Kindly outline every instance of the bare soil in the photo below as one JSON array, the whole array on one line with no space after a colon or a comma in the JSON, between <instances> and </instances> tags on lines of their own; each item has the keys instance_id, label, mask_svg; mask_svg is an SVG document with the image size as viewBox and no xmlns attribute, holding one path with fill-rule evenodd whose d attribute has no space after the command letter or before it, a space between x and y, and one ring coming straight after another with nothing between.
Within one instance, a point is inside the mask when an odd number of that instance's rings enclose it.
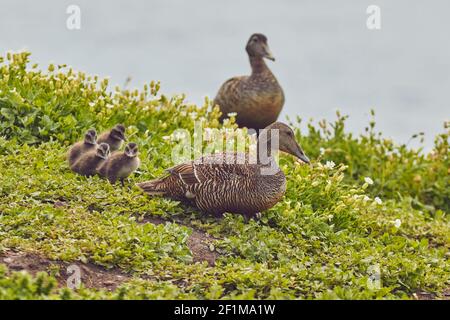
<instances>
[{"instance_id":1,"label":"bare soil","mask_svg":"<svg viewBox=\"0 0 450 320\"><path fill-rule=\"evenodd\" d=\"M112 291L124 282L129 280L131 276L117 269L109 269L90 263L72 262L72 263L55 260L51 260L35 253L28 253L9 250L0 254L0 264L4 264L8 267L10 271L26 271L33 275L39 272L46 272L54 275L58 282L58 287L67 287L68 278L73 274L69 271L67 267L75 265L80 268L81 283L88 288L106 289Z\"/></svg>"}]
</instances>

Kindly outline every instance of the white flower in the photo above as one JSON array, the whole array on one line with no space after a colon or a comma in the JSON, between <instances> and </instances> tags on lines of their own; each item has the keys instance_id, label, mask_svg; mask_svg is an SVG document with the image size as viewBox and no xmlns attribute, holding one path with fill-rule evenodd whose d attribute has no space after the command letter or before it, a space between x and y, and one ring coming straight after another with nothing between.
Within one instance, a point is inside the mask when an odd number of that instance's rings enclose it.
<instances>
[{"instance_id":1,"label":"white flower","mask_svg":"<svg viewBox=\"0 0 450 320\"><path fill-rule=\"evenodd\" d=\"M320 155L324 155L325 154L325 150L322 146L319 150L320 150Z\"/></svg>"},{"instance_id":2,"label":"white flower","mask_svg":"<svg viewBox=\"0 0 450 320\"><path fill-rule=\"evenodd\" d=\"M167 140L171 139L171 136L163 136L163 138L162 136L163 140Z\"/></svg>"},{"instance_id":3,"label":"white flower","mask_svg":"<svg viewBox=\"0 0 450 320\"><path fill-rule=\"evenodd\" d=\"M231 112L227 114L229 118L230 117L234 117L237 116L237 112Z\"/></svg>"},{"instance_id":4,"label":"white flower","mask_svg":"<svg viewBox=\"0 0 450 320\"><path fill-rule=\"evenodd\" d=\"M363 200L366 202L370 200L370 198L366 195L364 195Z\"/></svg>"},{"instance_id":5,"label":"white flower","mask_svg":"<svg viewBox=\"0 0 450 320\"><path fill-rule=\"evenodd\" d=\"M381 205L382 204L382 200L378 197L375 197L374 201L379 205Z\"/></svg>"},{"instance_id":6,"label":"white flower","mask_svg":"<svg viewBox=\"0 0 450 320\"><path fill-rule=\"evenodd\" d=\"M89 102L89 106L94 107L96 105L95 102Z\"/></svg>"},{"instance_id":7,"label":"white flower","mask_svg":"<svg viewBox=\"0 0 450 320\"><path fill-rule=\"evenodd\" d=\"M326 168L329 169L333 169L335 167L335 163L332 161L327 161L325 165Z\"/></svg>"},{"instance_id":8,"label":"white flower","mask_svg":"<svg viewBox=\"0 0 450 320\"><path fill-rule=\"evenodd\" d=\"M374 183L372 179L369 177L365 177L364 180L368 185L372 185Z\"/></svg>"},{"instance_id":9,"label":"white flower","mask_svg":"<svg viewBox=\"0 0 450 320\"><path fill-rule=\"evenodd\" d=\"M400 219L397 219L393 221L394 226L397 228L399 228L401 226L402 222Z\"/></svg>"},{"instance_id":10,"label":"white flower","mask_svg":"<svg viewBox=\"0 0 450 320\"><path fill-rule=\"evenodd\" d=\"M175 141L178 141L185 138L185 132L180 131L176 131L172 136Z\"/></svg>"}]
</instances>

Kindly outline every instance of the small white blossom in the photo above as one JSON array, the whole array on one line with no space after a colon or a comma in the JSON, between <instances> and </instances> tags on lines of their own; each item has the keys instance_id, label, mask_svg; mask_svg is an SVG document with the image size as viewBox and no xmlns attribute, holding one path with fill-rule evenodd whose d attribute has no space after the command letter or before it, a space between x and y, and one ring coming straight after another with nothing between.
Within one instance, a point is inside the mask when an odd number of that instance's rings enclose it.
<instances>
[{"instance_id":1,"label":"small white blossom","mask_svg":"<svg viewBox=\"0 0 450 320\"><path fill-rule=\"evenodd\" d=\"M381 205L382 204L382 200L378 197L375 197L374 201L379 205Z\"/></svg>"},{"instance_id":2,"label":"small white blossom","mask_svg":"<svg viewBox=\"0 0 450 320\"><path fill-rule=\"evenodd\" d=\"M370 200L370 198L366 195L364 195L363 200L366 202Z\"/></svg>"},{"instance_id":3,"label":"small white blossom","mask_svg":"<svg viewBox=\"0 0 450 320\"><path fill-rule=\"evenodd\" d=\"M364 180L367 184L372 185L374 183L372 179L369 177L365 177Z\"/></svg>"},{"instance_id":4,"label":"small white blossom","mask_svg":"<svg viewBox=\"0 0 450 320\"><path fill-rule=\"evenodd\" d=\"M327 161L325 165L326 168L329 169L333 169L335 167L335 163L332 161Z\"/></svg>"},{"instance_id":5,"label":"small white blossom","mask_svg":"<svg viewBox=\"0 0 450 320\"><path fill-rule=\"evenodd\" d=\"M162 138L163 140L167 140L171 139L171 136L163 136Z\"/></svg>"},{"instance_id":6,"label":"small white blossom","mask_svg":"<svg viewBox=\"0 0 450 320\"><path fill-rule=\"evenodd\" d=\"M182 139L185 138L185 133L181 131L178 131L176 132L172 135L174 140L176 140L177 141Z\"/></svg>"},{"instance_id":7,"label":"small white blossom","mask_svg":"<svg viewBox=\"0 0 450 320\"><path fill-rule=\"evenodd\" d=\"M229 118L230 117L234 117L237 116L237 112L231 112L227 114Z\"/></svg>"},{"instance_id":8,"label":"small white blossom","mask_svg":"<svg viewBox=\"0 0 450 320\"><path fill-rule=\"evenodd\" d=\"M393 221L393 223L396 228L400 228L400 227L402 223L403 222L399 219L397 219Z\"/></svg>"},{"instance_id":9,"label":"small white blossom","mask_svg":"<svg viewBox=\"0 0 450 320\"><path fill-rule=\"evenodd\" d=\"M320 150L320 155L324 155L325 154L325 150L322 146L319 150Z\"/></svg>"}]
</instances>

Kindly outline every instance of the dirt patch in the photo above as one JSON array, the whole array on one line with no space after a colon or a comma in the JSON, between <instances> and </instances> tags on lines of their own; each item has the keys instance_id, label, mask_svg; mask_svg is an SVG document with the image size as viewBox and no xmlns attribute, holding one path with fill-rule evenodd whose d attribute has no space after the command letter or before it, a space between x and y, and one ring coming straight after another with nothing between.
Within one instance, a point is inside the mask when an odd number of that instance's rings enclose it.
<instances>
[{"instance_id":1,"label":"dirt patch","mask_svg":"<svg viewBox=\"0 0 450 320\"><path fill-rule=\"evenodd\" d=\"M80 273L80 280L84 287L91 288L104 289L112 291L124 282L130 279L129 275L124 273L117 269L108 269L89 263L75 262L71 263L48 259L37 254L11 251L6 251L0 255L0 264L4 264L8 267L10 271L26 271L33 275L39 272L46 272L54 275L58 282L58 287L67 287L69 278L74 279L73 275L77 266Z\"/></svg>"},{"instance_id":2,"label":"dirt patch","mask_svg":"<svg viewBox=\"0 0 450 320\"><path fill-rule=\"evenodd\" d=\"M169 221L164 219L160 217L153 217L146 216L138 218L138 222L143 223L151 223L156 225L163 224L170 222L181 224L192 229L192 232L190 236L187 241L187 244L193 256L194 263L206 261L209 266L214 266L217 258L219 254L215 250L214 246L212 245L215 239L215 238L205 232L201 230L196 229L179 221Z\"/></svg>"},{"instance_id":3,"label":"dirt patch","mask_svg":"<svg viewBox=\"0 0 450 320\"><path fill-rule=\"evenodd\" d=\"M198 230L193 229L193 231L187 241L187 244L193 255L194 262L199 262L206 261L209 266L214 266L217 258L218 254L215 250L214 246L212 244L215 239L211 236L205 233Z\"/></svg>"},{"instance_id":4,"label":"dirt patch","mask_svg":"<svg viewBox=\"0 0 450 320\"><path fill-rule=\"evenodd\" d=\"M420 300L433 300L437 299L437 298L436 294L425 292L418 292L413 295L415 299ZM444 292L442 296L438 299L446 300L450 300L450 288Z\"/></svg>"}]
</instances>

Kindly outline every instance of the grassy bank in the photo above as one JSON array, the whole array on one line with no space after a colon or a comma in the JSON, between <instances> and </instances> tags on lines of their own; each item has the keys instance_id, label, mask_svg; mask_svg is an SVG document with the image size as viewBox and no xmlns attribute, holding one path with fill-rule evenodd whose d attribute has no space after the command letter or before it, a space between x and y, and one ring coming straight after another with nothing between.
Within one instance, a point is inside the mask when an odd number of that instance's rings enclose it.
<instances>
[{"instance_id":1,"label":"grassy bank","mask_svg":"<svg viewBox=\"0 0 450 320\"><path fill-rule=\"evenodd\" d=\"M260 221L245 223L240 216L228 214L222 219L205 216L174 201L146 197L134 184L160 175L171 163L172 148L177 143L170 137L177 128L192 130L196 119L211 128L234 128L233 120L221 126L218 121L219 112L206 101L203 106L185 104L183 96L167 97L159 93L159 84L153 81L140 90L109 88L108 81L76 72L65 66L50 66L44 71L29 62L28 52L0 57L0 212L0 256L5 266L0 269L0 298L255 298L411 298L421 290L440 296L450 285L450 228L449 131L448 124L436 138L433 150L428 155L383 138L370 122L365 135L355 136L345 131L345 117L338 115L336 122L309 123L307 132L300 132L297 118L291 125L296 128L297 138L314 163L312 167L296 165L290 157L282 156L279 162L288 179L287 193L283 201L265 213ZM97 177L85 178L70 172L65 159L67 148L89 128L106 129L119 122L126 125L128 138L140 145L142 165L125 188L113 186ZM114 277L110 286L100 283L84 283L80 290L65 289L66 267L74 262L94 274ZM32 275L14 271L38 261L43 270L29 270ZM380 274L380 282L372 280Z\"/></svg>"}]
</instances>

